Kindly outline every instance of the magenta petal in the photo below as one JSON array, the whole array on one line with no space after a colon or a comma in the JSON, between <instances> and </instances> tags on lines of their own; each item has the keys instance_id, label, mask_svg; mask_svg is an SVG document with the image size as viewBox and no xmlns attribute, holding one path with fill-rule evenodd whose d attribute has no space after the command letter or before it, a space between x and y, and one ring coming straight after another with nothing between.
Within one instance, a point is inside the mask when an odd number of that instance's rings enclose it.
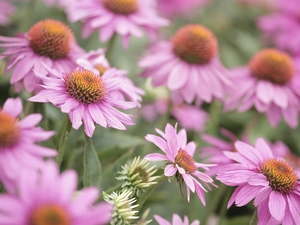
<instances>
[{"instance_id":1,"label":"magenta petal","mask_svg":"<svg viewBox=\"0 0 300 225\"><path fill-rule=\"evenodd\" d=\"M170 176L174 176L176 174L177 170L177 168L172 164L170 164L166 166L164 170L164 175L170 177Z\"/></svg>"},{"instance_id":2,"label":"magenta petal","mask_svg":"<svg viewBox=\"0 0 300 225\"><path fill-rule=\"evenodd\" d=\"M153 154L149 154L144 157L146 160L151 161L162 161L166 160L167 161L169 160L167 156L157 153L151 153Z\"/></svg>"},{"instance_id":3,"label":"magenta petal","mask_svg":"<svg viewBox=\"0 0 300 225\"><path fill-rule=\"evenodd\" d=\"M270 193L268 207L269 207L270 213L275 219L280 221L284 217L286 205L286 201L282 195L282 194L276 191L273 191Z\"/></svg>"},{"instance_id":4,"label":"magenta petal","mask_svg":"<svg viewBox=\"0 0 300 225\"><path fill-rule=\"evenodd\" d=\"M12 98L8 98L5 102L3 106L3 111L7 112L8 113L16 118L21 114L22 110L22 100L19 98L14 99Z\"/></svg>"},{"instance_id":5,"label":"magenta petal","mask_svg":"<svg viewBox=\"0 0 300 225\"><path fill-rule=\"evenodd\" d=\"M149 134L145 136L145 139L148 141L153 143L158 147L164 152L166 152L167 147L168 148L165 140L164 140L160 137L156 136L156 135Z\"/></svg>"},{"instance_id":6,"label":"magenta petal","mask_svg":"<svg viewBox=\"0 0 300 225\"><path fill-rule=\"evenodd\" d=\"M185 183L192 192L195 192L195 185L193 179L189 176L191 175L186 174L182 174L182 176L184 180Z\"/></svg>"},{"instance_id":7,"label":"magenta petal","mask_svg":"<svg viewBox=\"0 0 300 225\"><path fill-rule=\"evenodd\" d=\"M256 140L255 147L258 151L259 151L263 158L263 160L266 160L272 158L273 156L272 152L270 148L264 140L265 139L259 138Z\"/></svg>"},{"instance_id":8,"label":"magenta petal","mask_svg":"<svg viewBox=\"0 0 300 225\"><path fill-rule=\"evenodd\" d=\"M252 199L256 197L256 196L259 192L261 189L261 187L252 186L248 185L247 185L243 187L237 195L235 201L237 206L243 206L249 203Z\"/></svg>"},{"instance_id":9,"label":"magenta petal","mask_svg":"<svg viewBox=\"0 0 300 225\"><path fill-rule=\"evenodd\" d=\"M165 219L157 215L154 215L155 220L156 220L159 225L171 225L171 223Z\"/></svg>"}]
</instances>

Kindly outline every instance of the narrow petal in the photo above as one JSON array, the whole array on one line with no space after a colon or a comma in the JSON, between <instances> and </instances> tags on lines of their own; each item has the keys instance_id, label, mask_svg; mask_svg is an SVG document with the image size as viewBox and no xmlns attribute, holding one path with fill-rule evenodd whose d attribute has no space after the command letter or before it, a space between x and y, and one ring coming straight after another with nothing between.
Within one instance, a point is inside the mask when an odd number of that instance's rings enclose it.
<instances>
[{"instance_id":1,"label":"narrow petal","mask_svg":"<svg viewBox=\"0 0 300 225\"><path fill-rule=\"evenodd\" d=\"M168 177L173 176L176 174L177 170L177 168L172 164L170 164L166 166L164 170L164 175Z\"/></svg>"},{"instance_id":2,"label":"narrow petal","mask_svg":"<svg viewBox=\"0 0 300 225\"><path fill-rule=\"evenodd\" d=\"M284 216L286 206L286 202L284 198L281 193L280 193L276 191L272 191L269 197L269 200L268 207L270 211L270 213L275 219L281 221Z\"/></svg>"}]
</instances>

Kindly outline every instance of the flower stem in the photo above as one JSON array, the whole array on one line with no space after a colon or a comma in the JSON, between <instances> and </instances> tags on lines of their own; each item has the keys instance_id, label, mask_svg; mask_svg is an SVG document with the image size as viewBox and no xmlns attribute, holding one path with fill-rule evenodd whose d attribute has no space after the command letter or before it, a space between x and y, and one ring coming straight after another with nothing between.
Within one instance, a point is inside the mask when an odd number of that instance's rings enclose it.
<instances>
[{"instance_id":1,"label":"flower stem","mask_svg":"<svg viewBox=\"0 0 300 225\"><path fill-rule=\"evenodd\" d=\"M209 117L209 122L207 125L207 133L211 135L215 135L219 132L218 131L220 120L220 116L222 108L222 104L219 101L215 100L211 103L209 110L209 114L210 118Z\"/></svg>"},{"instance_id":2,"label":"flower stem","mask_svg":"<svg viewBox=\"0 0 300 225\"><path fill-rule=\"evenodd\" d=\"M112 66L113 62L112 64L112 54L114 46L116 40L117 34L115 33L111 38L109 41L108 45L106 49L105 55L111 66Z\"/></svg>"},{"instance_id":3,"label":"flower stem","mask_svg":"<svg viewBox=\"0 0 300 225\"><path fill-rule=\"evenodd\" d=\"M138 212L140 210L145 202L153 191L168 178L165 177L167 176L161 175L159 179L158 177L157 183L148 188L146 191L141 197L138 202L139 206L137 208Z\"/></svg>"},{"instance_id":4,"label":"flower stem","mask_svg":"<svg viewBox=\"0 0 300 225\"><path fill-rule=\"evenodd\" d=\"M72 127L72 124L68 116L65 122L63 127L62 125L62 132L59 132L60 136L60 138L58 150L58 155L56 160L58 165L58 167L60 167L62 162L65 150L65 148L66 140L68 139L70 131Z\"/></svg>"},{"instance_id":5,"label":"flower stem","mask_svg":"<svg viewBox=\"0 0 300 225\"><path fill-rule=\"evenodd\" d=\"M249 225L257 225L258 221L258 214L257 209L256 209L250 221Z\"/></svg>"}]
</instances>

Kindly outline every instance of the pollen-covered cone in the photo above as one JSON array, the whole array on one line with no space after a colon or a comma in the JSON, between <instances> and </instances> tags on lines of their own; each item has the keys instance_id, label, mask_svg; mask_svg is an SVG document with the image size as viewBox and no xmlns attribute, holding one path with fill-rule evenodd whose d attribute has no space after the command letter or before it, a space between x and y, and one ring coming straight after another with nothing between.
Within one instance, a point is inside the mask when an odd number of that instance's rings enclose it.
<instances>
[{"instance_id":1,"label":"pollen-covered cone","mask_svg":"<svg viewBox=\"0 0 300 225\"><path fill-rule=\"evenodd\" d=\"M14 192L17 184L16 178L21 170L34 170L43 167L43 157L52 157L58 155L56 150L37 145L36 143L47 140L54 135L54 131L45 131L36 125L42 120L42 114L30 114L22 119L18 119L22 112L22 102L20 98L12 99L14 98L8 98L5 102L2 108L0 108L0 180L4 185L6 190L10 192Z\"/></svg>"},{"instance_id":2,"label":"pollen-covered cone","mask_svg":"<svg viewBox=\"0 0 300 225\"><path fill-rule=\"evenodd\" d=\"M42 77L42 75L35 72L36 76L39 76L43 80L42 90L34 96L28 99L31 100L29 101L51 103L61 109L61 111L68 114L73 128L78 129L84 122L84 130L87 136L92 137L95 127L94 122L104 127L112 127L118 129L124 130L126 129L125 125L133 125L134 123L129 115L117 110L116 108L124 109L124 110L136 107L136 103L118 100L111 97L110 94L113 91L119 90L123 80L121 78L114 76L116 69L109 69L100 77L98 70L93 69L93 67L87 60L85 63L85 67L79 67L70 72L61 74L61 73L48 67L46 64L42 64L50 75L47 77Z\"/></svg>"}]
</instances>

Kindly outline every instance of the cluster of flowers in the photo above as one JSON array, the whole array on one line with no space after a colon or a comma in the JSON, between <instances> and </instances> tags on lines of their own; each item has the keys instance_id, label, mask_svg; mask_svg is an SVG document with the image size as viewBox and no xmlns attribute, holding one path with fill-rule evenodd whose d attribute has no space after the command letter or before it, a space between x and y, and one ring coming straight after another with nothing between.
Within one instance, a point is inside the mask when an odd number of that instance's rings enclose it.
<instances>
[{"instance_id":1,"label":"cluster of flowers","mask_svg":"<svg viewBox=\"0 0 300 225\"><path fill-rule=\"evenodd\" d=\"M53 137L55 132L44 130L36 125L42 120L42 114L30 114L21 119L23 101L19 98L8 98L0 110L0 178L5 190L0 196L0 224L31 225L65 225L133 224L149 224L147 220L137 222L137 201L142 192L159 182L155 167L147 168L150 161L165 161L164 176L170 178L175 177L181 189L185 186L188 203L191 192L196 193L202 203L206 204L204 193L217 186L211 176L228 186L237 186L228 203L228 209L234 202L238 206L244 206L254 199L254 204L257 208L258 224L282 225L300 224L300 205L299 160L281 141L273 144L259 138L253 147L246 136L241 142L228 130L220 131L230 139L230 144L206 133L200 137L212 146L203 148L199 156L208 160L207 164L195 162L196 143L188 140L186 130L203 131L209 115L199 107L204 103L223 102L225 112L233 110L244 112L254 107L258 113L264 113L274 129L283 117L291 128L297 128L300 109L300 69L299 65L300 47L300 25L298 15L300 4L295 0L289 0L289 4L282 0L274 0L274 14L259 18L258 27L265 32L266 40L274 43L277 47L262 49L250 59L248 65L228 70L221 62L218 51L218 40L210 29L200 24L189 24L182 27L168 40L157 41L159 28L169 25L170 21L159 16L157 10L169 17L189 11L196 7L210 4L208 0L191 0L189 4L182 0L125 0L87 0L83 1L69 0L45 1L47 5L61 6L70 22L82 21L82 38L87 38L95 31L99 31L99 42L111 41L116 34L121 35L123 48L128 48L130 36L142 37L144 30L152 42L144 56L138 61L138 66L144 69L141 76L150 79L154 87L165 86L171 94L146 107L141 105L143 90L136 86L127 76L127 71L111 67L105 56L105 49L98 49L87 52L79 46L70 28L59 20L45 19L34 24L27 32L14 37L0 36L0 47L4 49L0 56L1 60L7 58L5 72L11 71L10 81L16 93L26 91L33 94L27 101L53 104L68 116L72 127L77 130L83 125L86 136L92 138L95 130L95 123L105 128L110 127L120 130L135 124L132 116L122 111L139 107L144 110L146 119L154 121L153 111L163 114L171 113L183 128L177 133L177 125L166 124L164 131L155 129L160 136L148 134L146 140L155 144L164 154L152 153L145 156L143 160L135 158L130 166L124 165L117 179L124 181L120 192L103 193L103 199L107 202L95 203L99 197L99 189L95 187L86 187L76 192L77 174L73 169L60 173L59 163L44 158L54 157L62 152L35 144ZM0 8L6 12L0 15L0 24L7 25L9 16L17 9L4 0L0 0ZM190 221L185 216L183 222L178 215L174 214L172 223L188 225ZM161 225L170 225L168 221L155 214L154 219ZM191 225L199 225L200 221L196 220ZM293 41L286 41L291 36L295 37Z\"/></svg>"}]
</instances>

